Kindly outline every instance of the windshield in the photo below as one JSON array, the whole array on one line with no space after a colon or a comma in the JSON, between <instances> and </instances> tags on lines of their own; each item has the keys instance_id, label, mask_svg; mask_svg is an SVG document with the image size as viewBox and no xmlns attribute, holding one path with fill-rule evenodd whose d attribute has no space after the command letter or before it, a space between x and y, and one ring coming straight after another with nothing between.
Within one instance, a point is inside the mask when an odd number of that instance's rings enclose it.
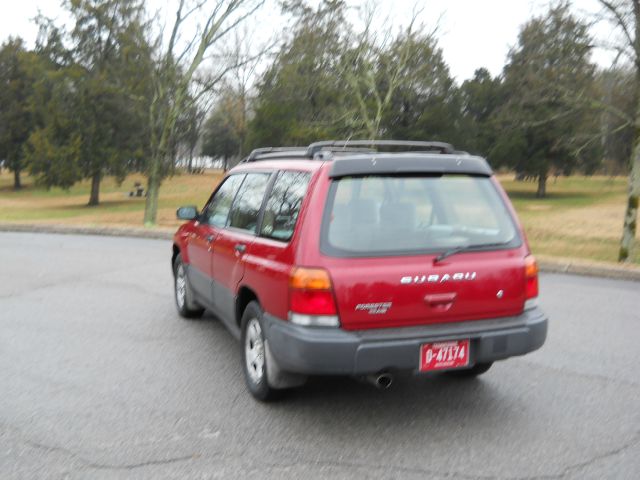
<instances>
[{"instance_id":1,"label":"windshield","mask_svg":"<svg viewBox=\"0 0 640 480\"><path fill-rule=\"evenodd\" d=\"M464 175L444 175L440 176L383 176L349 177L333 180L324 217L323 236L323 248L328 254L341 255L374 255L436 252L458 247L516 247L521 243L510 214L489 178Z\"/></svg>"}]
</instances>

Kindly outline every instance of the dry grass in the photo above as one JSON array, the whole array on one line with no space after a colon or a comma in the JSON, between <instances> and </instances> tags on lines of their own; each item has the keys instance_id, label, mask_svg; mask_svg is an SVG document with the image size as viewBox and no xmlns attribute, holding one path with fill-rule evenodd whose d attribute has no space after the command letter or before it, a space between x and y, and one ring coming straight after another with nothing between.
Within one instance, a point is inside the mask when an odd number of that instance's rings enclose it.
<instances>
[{"instance_id":1,"label":"dry grass","mask_svg":"<svg viewBox=\"0 0 640 480\"><path fill-rule=\"evenodd\" d=\"M616 261L626 199L627 179L622 177L589 177L575 176L549 181L547 199L535 199L536 184L532 182L515 182L512 175L502 175L500 180L512 199L535 253L547 255L609 261ZM16 193L11 189L13 177L5 170L0 175L0 222L72 224L94 226L142 226L144 198L130 198L128 194L136 180L145 183L141 175L131 175L119 187L112 178L105 179L101 188L101 205L88 208L89 182L81 182L68 191L57 189L46 190L33 185L31 179L25 178L25 189ZM179 206L193 204L201 208L222 176L220 171L211 171L200 175L178 175L166 180L161 189L158 216L158 228L175 229L180 223L175 217L175 211ZM635 249L634 262L640 264L640 248Z\"/></svg>"},{"instance_id":2,"label":"dry grass","mask_svg":"<svg viewBox=\"0 0 640 480\"><path fill-rule=\"evenodd\" d=\"M106 178L101 185L100 205L93 207L87 207L90 185L88 180L77 184L68 191L56 188L48 190L36 187L30 178L25 179L25 188L17 192L12 190L12 176L5 170L0 176L0 221L22 223L41 223L124 226L142 226L145 198L129 197L129 193L133 188L134 182L139 181L144 184L144 178L140 175L129 176L120 186L112 178ZM199 175L177 175L166 180L161 189L159 201L158 220L158 227L175 228L181 223L174 216L178 206L191 204L200 206L204 204L223 175L218 171L212 171Z\"/></svg>"},{"instance_id":3,"label":"dry grass","mask_svg":"<svg viewBox=\"0 0 640 480\"><path fill-rule=\"evenodd\" d=\"M628 178L596 176L592 177L574 176L550 181L548 185L548 197L544 199L535 198L536 183L532 182L515 182L512 176L500 176L501 182L509 194L524 226L534 252L547 255L616 262L624 215ZM636 248L633 257L634 263L640 263L640 248ZM637 233L638 243L640 245L640 232Z\"/></svg>"}]
</instances>

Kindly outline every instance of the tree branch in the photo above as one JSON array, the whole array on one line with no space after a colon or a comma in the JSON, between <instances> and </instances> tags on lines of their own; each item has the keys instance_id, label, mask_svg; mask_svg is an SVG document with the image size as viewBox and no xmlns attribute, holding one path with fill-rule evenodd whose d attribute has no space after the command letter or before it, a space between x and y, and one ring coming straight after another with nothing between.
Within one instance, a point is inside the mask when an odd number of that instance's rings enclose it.
<instances>
[{"instance_id":1,"label":"tree branch","mask_svg":"<svg viewBox=\"0 0 640 480\"><path fill-rule=\"evenodd\" d=\"M633 38L630 33L629 28L623 15L618 9L616 5L612 2L607 0L598 0L600 4L604 6L615 18L618 25L623 31L625 37L629 45L634 48L635 43Z\"/></svg>"}]
</instances>

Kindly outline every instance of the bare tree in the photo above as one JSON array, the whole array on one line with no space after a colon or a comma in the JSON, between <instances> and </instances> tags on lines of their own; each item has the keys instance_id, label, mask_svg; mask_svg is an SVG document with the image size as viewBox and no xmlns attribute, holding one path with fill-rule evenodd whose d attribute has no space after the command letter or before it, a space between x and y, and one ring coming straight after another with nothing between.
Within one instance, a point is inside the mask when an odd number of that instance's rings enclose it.
<instances>
[{"instance_id":1,"label":"bare tree","mask_svg":"<svg viewBox=\"0 0 640 480\"><path fill-rule=\"evenodd\" d=\"M617 54L616 60L621 58L627 60L633 65L635 77L632 102L634 106L634 113L633 118L629 119L633 125L633 132L631 153L628 198L624 220L623 233L618 258L620 262L626 262L632 259L631 253L635 241L640 193L640 0L598 0L603 9L602 14L616 27L621 37L621 41L615 47Z\"/></svg>"},{"instance_id":2,"label":"bare tree","mask_svg":"<svg viewBox=\"0 0 640 480\"><path fill-rule=\"evenodd\" d=\"M252 98L252 85L256 77L256 72L263 57L271 52L277 43L277 39L271 39L261 44L256 42L249 29L245 28L241 31L237 30L235 34L235 40L228 55L237 67L230 74L225 86L228 94L231 90L232 95L221 96L221 100L226 100L231 126L238 139L238 145L237 160L241 159L244 153L250 109ZM233 97L232 105L228 104Z\"/></svg>"},{"instance_id":3,"label":"bare tree","mask_svg":"<svg viewBox=\"0 0 640 480\"><path fill-rule=\"evenodd\" d=\"M174 163L172 155L175 149L176 126L182 111L188 108L210 92L236 67L232 59L221 63L216 73L196 82L198 70L210 49L217 47L263 4L265 0L197 0L193 2L180 0L167 46L163 48L161 38L157 41L159 53L153 75L153 97L150 107L150 156L147 170L148 188L144 217L144 226L152 226L156 224L159 191L161 182L170 171ZM187 21L191 21L196 18L202 18L192 38L185 42L180 37Z\"/></svg>"},{"instance_id":4,"label":"bare tree","mask_svg":"<svg viewBox=\"0 0 640 480\"><path fill-rule=\"evenodd\" d=\"M395 38L391 28L377 29L373 25L377 12L377 4L369 3L365 5L362 31L352 39L353 46L347 52L343 76L354 96L355 108L347 122L351 123L355 134L362 132L370 139L380 138L381 132L381 125L384 115L390 107L396 90L407 80L407 69L414 51L414 41L416 34L415 24L421 11L414 9L409 25ZM380 60L386 50L393 50L395 55L394 62L381 62ZM432 38L435 32L431 32L427 37ZM422 26L416 30L424 30Z\"/></svg>"}]
</instances>

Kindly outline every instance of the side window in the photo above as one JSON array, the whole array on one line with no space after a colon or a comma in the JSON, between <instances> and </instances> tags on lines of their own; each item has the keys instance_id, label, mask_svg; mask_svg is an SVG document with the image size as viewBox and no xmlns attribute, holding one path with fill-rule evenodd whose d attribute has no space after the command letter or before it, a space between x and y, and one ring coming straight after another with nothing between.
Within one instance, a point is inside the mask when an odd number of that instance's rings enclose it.
<instances>
[{"instance_id":1,"label":"side window","mask_svg":"<svg viewBox=\"0 0 640 480\"><path fill-rule=\"evenodd\" d=\"M277 180L274 183L266 204L263 220L261 234L264 236L279 240L288 241L293 234L302 201L305 195L310 178L310 174L305 172L283 171L278 174Z\"/></svg>"},{"instance_id":2,"label":"side window","mask_svg":"<svg viewBox=\"0 0 640 480\"><path fill-rule=\"evenodd\" d=\"M257 227L258 217L270 176L270 173L248 173L235 199L231 208L229 226L232 227L249 231L255 234Z\"/></svg>"},{"instance_id":3,"label":"side window","mask_svg":"<svg viewBox=\"0 0 640 480\"><path fill-rule=\"evenodd\" d=\"M232 202L245 176L244 174L230 175L224 182L207 205L203 213L204 221L217 227L222 228L226 226L227 221Z\"/></svg>"}]
</instances>

